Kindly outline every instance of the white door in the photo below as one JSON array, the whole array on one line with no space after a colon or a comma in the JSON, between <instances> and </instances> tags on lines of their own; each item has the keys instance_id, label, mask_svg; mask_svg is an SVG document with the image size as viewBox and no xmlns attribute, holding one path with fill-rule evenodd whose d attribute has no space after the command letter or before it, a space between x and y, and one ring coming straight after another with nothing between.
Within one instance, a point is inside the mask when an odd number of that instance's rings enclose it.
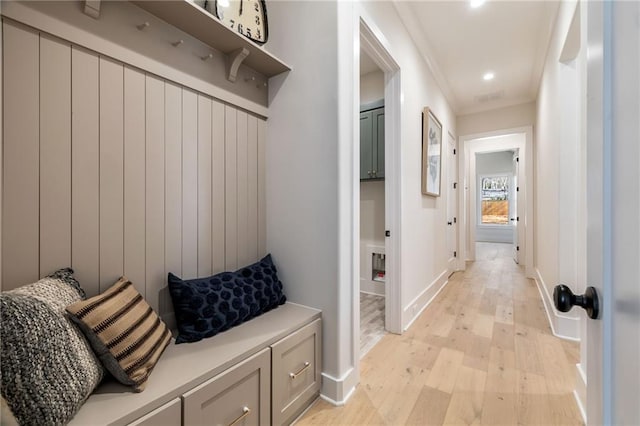
<instances>
[{"instance_id":1,"label":"white door","mask_svg":"<svg viewBox=\"0 0 640 426\"><path fill-rule=\"evenodd\" d=\"M448 178L447 183L448 187L447 192L447 244L449 256L448 263L448 270L449 275L458 270L457 263L458 247L457 249L458 231L458 194L457 190L458 170L457 141L450 133L447 146L448 154Z\"/></svg>"},{"instance_id":2,"label":"white door","mask_svg":"<svg viewBox=\"0 0 640 426\"><path fill-rule=\"evenodd\" d=\"M627 2L588 2L587 136L587 284L596 287L601 302L601 318L596 320L587 320L587 424L592 424L640 425L640 309L640 167L640 86L638 77L640 73L640 2Z\"/></svg>"},{"instance_id":3,"label":"white door","mask_svg":"<svg viewBox=\"0 0 640 426\"><path fill-rule=\"evenodd\" d=\"M516 150L513 155L513 161L512 171L513 175L510 187L509 202L509 211L510 223L512 227L512 232L513 246L512 250L515 263L519 263L519 239L518 230L519 224L518 201L518 195L519 191L518 184L519 180L518 179L519 163L518 150Z\"/></svg>"}]
</instances>

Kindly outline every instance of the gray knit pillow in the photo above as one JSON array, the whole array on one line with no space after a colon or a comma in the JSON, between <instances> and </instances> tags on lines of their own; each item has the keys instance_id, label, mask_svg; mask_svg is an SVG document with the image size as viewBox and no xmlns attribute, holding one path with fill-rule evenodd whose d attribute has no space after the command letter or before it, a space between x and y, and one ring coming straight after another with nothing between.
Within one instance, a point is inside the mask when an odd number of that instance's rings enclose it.
<instances>
[{"instance_id":1,"label":"gray knit pillow","mask_svg":"<svg viewBox=\"0 0 640 426\"><path fill-rule=\"evenodd\" d=\"M65 424L69 422L103 377L104 371L85 338L66 315L65 309L67 305L84 299L84 293L73 276L71 268L65 268L37 282L0 294L1 330L0 348L1 358L1 393L19 424Z\"/></svg>"}]
</instances>

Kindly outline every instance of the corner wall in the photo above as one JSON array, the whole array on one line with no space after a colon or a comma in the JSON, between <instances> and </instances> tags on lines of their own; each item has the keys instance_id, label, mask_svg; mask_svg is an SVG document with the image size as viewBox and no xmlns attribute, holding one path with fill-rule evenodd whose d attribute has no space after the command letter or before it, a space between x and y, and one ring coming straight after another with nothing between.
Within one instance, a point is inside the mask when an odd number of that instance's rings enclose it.
<instances>
[{"instance_id":1,"label":"corner wall","mask_svg":"<svg viewBox=\"0 0 640 426\"><path fill-rule=\"evenodd\" d=\"M581 128L581 114L582 102L581 83L584 76L581 65L585 58L583 48L576 59L560 62L561 56L577 4L573 1L561 3L547 55L539 92L536 127L537 131L535 155L535 261L537 280L554 333L561 337L579 340L579 314L576 309L566 313L559 313L553 305L552 296L554 287L561 283L568 285L577 293L582 293L584 284L578 281L581 246L580 235L586 230L578 228L583 222L585 211L581 206L580 198L585 191L580 176L580 160L583 147Z\"/></svg>"},{"instance_id":2,"label":"corner wall","mask_svg":"<svg viewBox=\"0 0 640 426\"><path fill-rule=\"evenodd\" d=\"M289 301L323 309L323 373L335 377L342 377L347 370L340 365L340 353L349 350L342 345L341 330L350 330L349 319L340 314L338 287L339 289L338 156L337 74L338 66L336 52L338 40L337 4L329 2L270 2L269 7L270 26L281 29L271 33L268 45L271 52L285 60L293 69L288 75L271 78L269 86L269 104L270 118L267 122L266 157L267 249L273 255Z\"/></svg>"},{"instance_id":3,"label":"corner wall","mask_svg":"<svg viewBox=\"0 0 640 426\"><path fill-rule=\"evenodd\" d=\"M359 362L353 276L358 276L358 267L352 260L358 241L352 241L358 224L352 204L359 198L356 165L358 161L353 157L358 109L356 78L358 55L359 22L361 17L382 39L382 43L400 66L403 99L401 114L400 204L402 229L392 230L392 237L401 240L401 291L402 325L406 327L446 281L446 233L446 190L438 199L421 195L421 110L428 105L443 124L443 138L450 132L455 135L455 116L425 62L402 23L393 4L389 2L352 2L291 1L269 3L270 24L281 30L270 35L269 50L291 65L292 70L287 77L271 79L269 114L267 125L267 245L279 267L289 300L323 309L323 395L337 404L344 403L357 383ZM443 164L442 176L446 177L447 165Z\"/></svg>"}]
</instances>

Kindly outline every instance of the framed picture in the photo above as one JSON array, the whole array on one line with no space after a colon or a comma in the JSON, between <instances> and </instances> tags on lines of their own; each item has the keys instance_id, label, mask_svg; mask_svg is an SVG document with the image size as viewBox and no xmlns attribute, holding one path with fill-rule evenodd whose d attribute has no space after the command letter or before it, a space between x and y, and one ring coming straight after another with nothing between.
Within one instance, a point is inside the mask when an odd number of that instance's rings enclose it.
<instances>
[{"instance_id":1,"label":"framed picture","mask_svg":"<svg viewBox=\"0 0 640 426\"><path fill-rule=\"evenodd\" d=\"M422 116L423 127L422 136L422 194L438 197L441 192L441 163L442 141L442 126L440 122L429 108L425 106Z\"/></svg>"}]
</instances>

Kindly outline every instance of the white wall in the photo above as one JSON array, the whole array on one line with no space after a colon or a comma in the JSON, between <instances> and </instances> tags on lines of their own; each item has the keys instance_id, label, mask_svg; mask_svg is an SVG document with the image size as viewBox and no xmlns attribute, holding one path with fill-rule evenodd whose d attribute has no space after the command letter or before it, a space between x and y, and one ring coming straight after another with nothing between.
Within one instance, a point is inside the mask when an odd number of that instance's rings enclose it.
<instances>
[{"instance_id":1,"label":"white wall","mask_svg":"<svg viewBox=\"0 0 640 426\"><path fill-rule=\"evenodd\" d=\"M584 221L585 210L580 198L585 191L581 176L580 162L582 146L581 121L581 87L584 76L582 65L584 59L584 48L576 61L565 64L559 60L576 6L576 2L561 2L546 60L538 97L538 107L536 127L535 172L535 261L537 276L555 333L572 338L578 338L578 311L575 309L565 314L558 313L553 306L551 296L556 285L563 282L578 293L584 284L578 281L578 258L582 245L578 228Z\"/></svg>"},{"instance_id":2,"label":"white wall","mask_svg":"<svg viewBox=\"0 0 640 426\"><path fill-rule=\"evenodd\" d=\"M523 104L461 116L457 116L457 128L459 136L472 135L506 129L516 128L535 125L536 117L536 102L531 102Z\"/></svg>"},{"instance_id":3,"label":"white wall","mask_svg":"<svg viewBox=\"0 0 640 426\"><path fill-rule=\"evenodd\" d=\"M371 270L371 252L384 252L384 250L372 249L372 245L384 248L385 244L385 182L381 180L376 181L364 181L360 183L360 287L361 291L384 295L384 284L372 281Z\"/></svg>"},{"instance_id":4,"label":"white wall","mask_svg":"<svg viewBox=\"0 0 640 426\"><path fill-rule=\"evenodd\" d=\"M339 315L338 274L339 259L338 234L338 129L337 98L337 4L329 2L292 2L270 2L269 9L270 26L281 30L271 32L268 45L271 52L280 57L292 67L293 71L270 80L270 118L267 122L266 165L267 222L267 249L273 254L287 297L291 301L323 309L323 373L339 378L346 370L340 363L340 353L348 349L341 345L340 331L350 331L348 325L349 319Z\"/></svg>"},{"instance_id":5,"label":"white wall","mask_svg":"<svg viewBox=\"0 0 640 426\"><path fill-rule=\"evenodd\" d=\"M370 103L384 98L384 73L381 71L374 71L360 76L360 103L361 105Z\"/></svg>"},{"instance_id":6,"label":"white wall","mask_svg":"<svg viewBox=\"0 0 640 426\"><path fill-rule=\"evenodd\" d=\"M358 265L353 264L352 253L359 241L355 240L353 201L358 198L357 161L353 156L359 100L354 82L357 78L359 27L360 15L379 37L400 67L403 98L401 116L401 229L395 237L401 240L402 254L401 273L403 324L408 324L429 299L430 292L446 281L446 210L446 197L433 198L421 195L421 110L428 105L443 124L443 135L449 131L456 135L454 114L400 19L391 2L337 3L307 1L303 2L271 2L269 11L270 25L281 30L272 34L268 45L271 51L293 67L287 78L272 79L270 83L270 118L267 124L267 245L279 263L288 299L323 309L324 327L323 394L339 402L346 399L354 384L349 377L357 377L358 349L352 332L355 320L352 276L358 276Z\"/></svg>"},{"instance_id":7,"label":"white wall","mask_svg":"<svg viewBox=\"0 0 640 426\"><path fill-rule=\"evenodd\" d=\"M502 152L482 153L476 154L476 181L477 185L481 185L481 177L494 174L506 174L513 175L513 151L500 151ZM510 224L506 225L482 225L479 219L476 223L476 241L488 242L513 243L513 228ZM478 209L476 210L478 215L481 215L481 205L482 191L477 189L476 194Z\"/></svg>"},{"instance_id":8,"label":"white wall","mask_svg":"<svg viewBox=\"0 0 640 426\"><path fill-rule=\"evenodd\" d=\"M363 242L373 242L384 245L385 217L385 202L384 181L364 181L360 183L360 237Z\"/></svg>"}]
</instances>

